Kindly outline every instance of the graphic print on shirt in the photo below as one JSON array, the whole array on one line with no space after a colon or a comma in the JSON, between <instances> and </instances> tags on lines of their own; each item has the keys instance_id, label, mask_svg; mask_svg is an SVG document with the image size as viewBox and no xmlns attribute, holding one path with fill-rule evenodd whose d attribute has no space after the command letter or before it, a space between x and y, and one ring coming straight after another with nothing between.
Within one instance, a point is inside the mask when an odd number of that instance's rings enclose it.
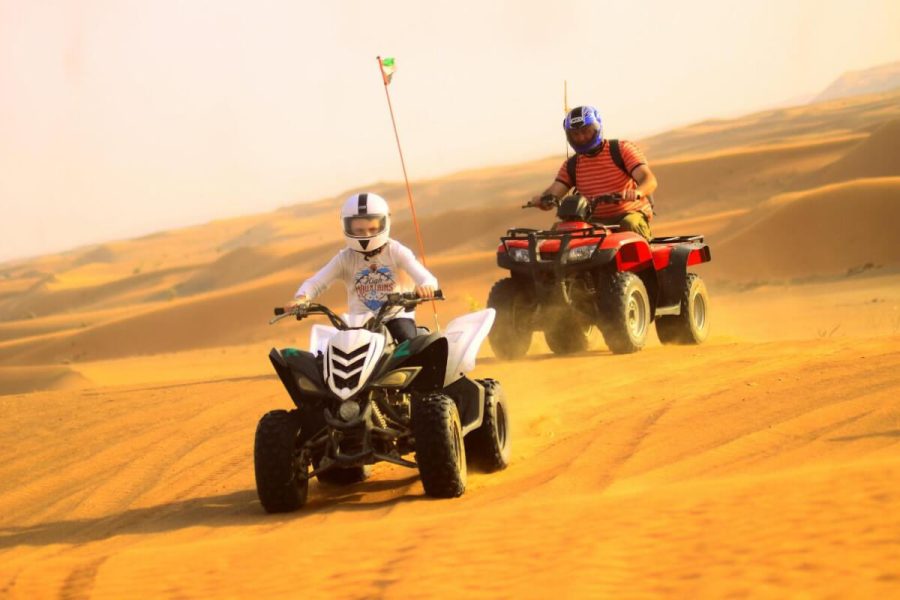
<instances>
[{"instance_id":1,"label":"graphic print on shirt","mask_svg":"<svg viewBox=\"0 0 900 600\"><path fill-rule=\"evenodd\" d=\"M354 284L357 295L361 302L372 311L377 311L384 303L386 294L393 292L396 286L392 271L388 267L375 264L370 264L356 274Z\"/></svg>"}]
</instances>

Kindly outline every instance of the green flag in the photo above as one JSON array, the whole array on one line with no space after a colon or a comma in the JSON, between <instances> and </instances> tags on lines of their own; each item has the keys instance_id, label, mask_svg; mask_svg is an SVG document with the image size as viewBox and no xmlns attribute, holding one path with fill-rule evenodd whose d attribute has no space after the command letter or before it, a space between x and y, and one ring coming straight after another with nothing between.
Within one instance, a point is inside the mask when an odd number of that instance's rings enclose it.
<instances>
[{"instance_id":1,"label":"green flag","mask_svg":"<svg viewBox=\"0 0 900 600\"><path fill-rule=\"evenodd\" d=\"M392 56L387 58L381 58L381 67L385 85L390 84L395 68L395 60Z\"/></svg>"}]
</instances>

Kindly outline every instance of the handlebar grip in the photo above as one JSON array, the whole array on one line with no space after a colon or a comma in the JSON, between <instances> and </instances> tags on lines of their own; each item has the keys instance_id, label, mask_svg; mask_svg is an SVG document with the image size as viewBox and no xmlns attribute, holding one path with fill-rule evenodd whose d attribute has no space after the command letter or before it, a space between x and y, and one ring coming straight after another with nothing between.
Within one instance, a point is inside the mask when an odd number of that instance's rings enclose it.
<instances>
[{"instance_id":1,"label":"handlebar grip","mask_svg":"<svg viewBox=\"0 0 900 600\"><path fill-rule=\"evenodd\" d=\"M284 308L282 307L276 307L274 310L274 315L279 316L284 314L285 312Z\"/></svg>"},{"instance_id":2,"label":"handlebar grip","mask_svg":"<svg viewBox=\"0 0 900 600\"><path fill-rule=\"evenodd\" d=\"M545 209L548 205L551 207L560 207L560 199L552 194L545 194L540 196L537 203L529 202L521 206L522 209L531 208L538 208ZM546 208L548 211L550 208Z\"/></svg>"},{"instance_id":3,"label":"handlebar grip","mask_svg":"<svg viewBox=\"0 0 900 600\"><path fill-rule=\"evenodd\" d=\"M428 298L421 298L414 292L391 293L387 294L386 301L389 303L398 305L405 302L415 302L419 301L424 302L429 300ZM434 291L434 296L431 300L443 300L444 298L443 292L440 288Z\"/></svg>"},{"instance_id":4,"label":"handlebar grip","mask_svg":"<svg viewBox=\"0 0 900 600\"><path fill-rule=\"evenodd\" d=\"M612 193L610 194L605 194L593 197L591 200L592 204L596 204L617 203L622 200L622 193Z\"/></svg>"}]
</instances>

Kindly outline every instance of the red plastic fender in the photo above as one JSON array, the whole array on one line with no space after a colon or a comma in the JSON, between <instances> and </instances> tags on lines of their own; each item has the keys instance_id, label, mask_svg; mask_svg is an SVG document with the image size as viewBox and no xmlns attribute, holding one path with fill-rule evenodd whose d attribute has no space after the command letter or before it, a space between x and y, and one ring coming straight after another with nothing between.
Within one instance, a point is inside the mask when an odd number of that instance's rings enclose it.
<instances>
[{"instance_id":1,"label":"red plastic fender","mask_svg":"<svg viewBox=\"0 0 900 600\"><path fill-rule=\"evenodd\" d=\"M648 242L639 234L631 232L609 234L600 245L600 249L616 249L616 260L617 270L621 272L626 271L638 272L653 265L654 260Z\"/></svg>"},{"instance_id":2,"label":"red plastic fender","mask_svg":"<svg viewBox=\"0 0 900 600\"><path fill-rule=\"evenodd\" d=\"M690 266L710 261L709 251L708 247L704 245L704 246L700 248L696 248L691 251L688 257L687 266Z\"/></svg>"},{"instance_id":3,"label":"red plastic fender","mask_svg":"<svg viewBox=\"0 0 900 600\"><path fill-rule=\"evenodd\" d=\"M651 248L653 259L654 267L656 271L661 271L669 265L673 246L665 245L663 246L654 246Z\"/></svg>"}]
</instances>

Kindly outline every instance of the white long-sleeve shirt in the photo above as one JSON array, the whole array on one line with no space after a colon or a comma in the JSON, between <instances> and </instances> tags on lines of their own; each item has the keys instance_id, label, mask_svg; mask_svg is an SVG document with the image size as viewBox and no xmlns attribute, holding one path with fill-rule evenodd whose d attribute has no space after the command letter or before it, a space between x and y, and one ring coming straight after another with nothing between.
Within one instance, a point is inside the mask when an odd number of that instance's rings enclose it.
<instances>
[{"instance_id":1,"label":"white long-sleeve shirt","mask_svg":"<svg viewBox=\"0 0 900 600\"><path fill-rule=\"evenodd\" d=\"M378 254L366 260L363 254L347 248L343 249L315 274L301 284L294 297L304 295L312 299L324 292L333 282L340 279L346 284L348 296L348 309L351 314L358 314L368 312L376 312L384 302L388 293L412 291L407 278L403 277L403 272L413 279L416 286L429 285L437 289L438 285L437 279L416 259L412 251L402 244L389 238L383 250ZM414 318L414 311L397 312L394 317Z\"/></svg>"}]
</instances>

